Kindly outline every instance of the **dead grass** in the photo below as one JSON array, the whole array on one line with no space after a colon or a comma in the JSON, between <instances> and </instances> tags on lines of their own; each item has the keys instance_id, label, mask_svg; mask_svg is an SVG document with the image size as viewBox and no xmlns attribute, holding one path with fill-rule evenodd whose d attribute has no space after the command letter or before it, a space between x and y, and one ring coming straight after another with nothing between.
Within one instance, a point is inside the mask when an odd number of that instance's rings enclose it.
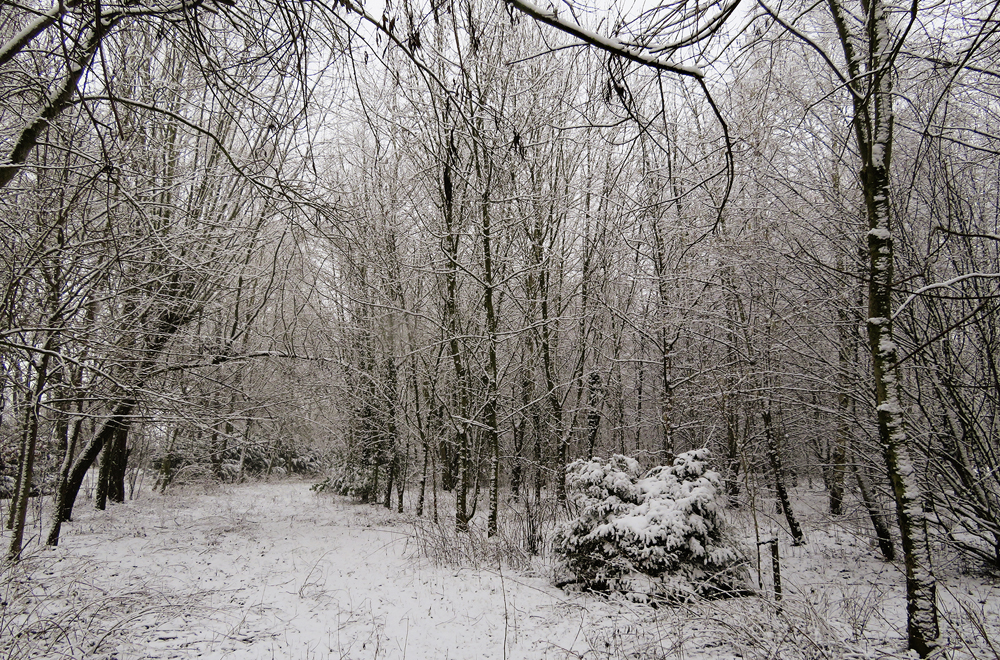
<instances>
[{"instance_id":1,"label":"dead grass","mask_svg":"<svg viewBox=\"0 0 1000 660\"><path fill-rule=\"evenodd\" d=\"M199 594L188 594L185 598L166 597L136 575L126 576L119 589L109 590L88 579L95 568L89 560L54 556L42 550L22 556L20 563L4 566L0 586L3 605L0 609L0 658L11 660L66 658L111 658L113 652L137 625L145 630L155 628L178 616L198 610Z\"/></svg>"},{"instance_id":2,"label":"dead grass","mask_svg":"<svg viewBox=\"0 0 1000 660\"><path fill-rule=\"evenodd\" d=\"M565 517L559 504L553 498L533 505L517 501L506 502L499 510L497 532L492 537L488 536L485 515L481 513L471 521L468 532L457 532L454 520L451 516L436 523L426 518L412 518L410 523L418 555L434 565L470 568L477 570L495 570L500 567L532 574L550 574L552 568L551 561L553 533L558 522Z\"/></svg>"}]
</instances>

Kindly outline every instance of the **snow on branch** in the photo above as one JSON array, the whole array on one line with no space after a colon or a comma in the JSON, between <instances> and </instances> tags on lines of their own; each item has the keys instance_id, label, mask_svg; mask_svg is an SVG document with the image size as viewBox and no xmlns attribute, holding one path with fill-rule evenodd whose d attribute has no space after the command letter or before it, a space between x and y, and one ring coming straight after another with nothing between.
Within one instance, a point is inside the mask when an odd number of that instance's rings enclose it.
<instances>
[{"instance_id":1,"label":"snow on branch","mask_svg":"<svg viewBox=\"0 0 1000 660\"><path fill-rule=\"evenodd\" d=\"M0 67L22 50L39 34L55 22L58 17L66 10L78 4L79 0L71 0L63 3L57 2L49 11L39 14L20 31L0 47Z\"/></svg>"},{"instance_id":2,"label":"snow on branch","mask_svg":"<svg viewBox=\"0 0 1000 660\"><path fill-rule=\"evenodd\" d=\"M946 234L968 238L978 238L997 241L1000 241L1000 234L972 232L962 232L953 230L943 226L936 226L933 231L939 231Z\"/></svg>"},{"instance_id":3,"label":"snow on branch","mask_svg":"<svg viewBox=\"0 0 1000 660\"><path fill-rule=\"evenodd\" d=\"M278 358L322 362L340 362L337 358L322 356L302 355L294 352L261 350L253 352L234 354L221 354L209 356L206 360L176 364L165 366L153 372L153 376L174 372L215 366L229 362L247 361L262 358Z\"/></svg>"},{"instance_id":4,"label":"snow on branch","mask_svg":"<svg viewBox=\"0 0 1000 660\"><path fill-rule=\"evenodd\" d=\"M735 12L743 0L731 0L715 13L703 19L693 18L694 26L690 28L690 32L671 42L658 44L649 47L650 52L658 54L678 50L685 47L694 45L709 37L722 28L725 23Z\"/></svg>"},{"instance_id":5,"label":"snow on branch","mask_svg":"<svg viewBox=\"0 0 1000 660\"><path fill-rule=\"evenodd\" d=\"M1000 273L968 273L943 282L930 284L915 291L901 304L893 314L892 318L895 320L904 309L914 300L919 296L929 291L945 288L950 288L963 281L970 279L982 278L987 279L1000 278Z\"/></svg>"},{"instance_id":6,"label":"snow on branch","mask_svg":"<svg viewBox=\"0 0 1000 660\"><path fill-rule=\"evenodd\" d=\"M648 51L629 45L616 38L606 37L577 23L564 20L555 11L543 9L527 0L504 0L510 5L538 21L560 30L590 45L633 62L659 70L694 78L700 81L704 79L704 73L700 68L673 63Z\"/></svg>"}]
</instances>

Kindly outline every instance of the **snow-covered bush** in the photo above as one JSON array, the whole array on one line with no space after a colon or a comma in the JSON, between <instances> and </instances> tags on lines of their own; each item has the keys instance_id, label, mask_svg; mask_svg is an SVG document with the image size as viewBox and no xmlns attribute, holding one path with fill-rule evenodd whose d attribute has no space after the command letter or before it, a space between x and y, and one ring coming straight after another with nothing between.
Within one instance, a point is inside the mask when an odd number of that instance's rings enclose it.
<instances>
[{"instance_id":1,"label":"snow-covered bush","mask_svg":"<svg viewBox=\"0 0 1000 660\"><path fill-rule=\"evenodd\" d=\"M319 493L325 492L362 499L367 499L372 495L371 470L366 470L356 461L351 461L346 455L339 455L334 458L328 477L321 482L311 486L310 490Z\"/></svg>"},{"instance_id":2,"label":"snow-covered bush","mask_svg":"<svg viewBox=\"0 0 1000 660\"><path fill-rule=\"evenodd\" d=\"M556 533L556 550L579 583L592 590L641 591L671 597L684 597L691 594L716 597L746 590L745 572L739 553L725 538L720 501L722 496L721 475L708 469L709 450L701 449L678 455L673 465L654 468L640 479L638 461L616 454L606 462L602 459L578 460L567 468L567 486L579 514Z\"/></svg>"}]
</instances>

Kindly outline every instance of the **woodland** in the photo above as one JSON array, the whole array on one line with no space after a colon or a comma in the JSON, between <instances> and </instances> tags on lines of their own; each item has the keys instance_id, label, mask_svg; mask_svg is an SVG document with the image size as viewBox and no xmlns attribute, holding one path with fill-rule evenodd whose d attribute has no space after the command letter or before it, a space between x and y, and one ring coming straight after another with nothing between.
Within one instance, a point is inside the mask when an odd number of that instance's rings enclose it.
<instances>
[{"instance_id":1,"label":"woodland","mask_svg":"<svg viewBox=\"0 0 1000 660\"><path fill-rule=\"evenodd\" d=\"M5 1L0 13L0 490L5 500L4 571L13 571L29 546L56 547L86 506L105 512L148 492L163 494L193 483L232 484L299 475L314 488L416 516L454 534L496 537L512 519L522 526L517 542L527 557L549 553L561 519L580 513L587 464L633 480L662 493L649 479L708 478L725 512L779 511L782 543L809 545L797 492L821 488L824 521L851 520L882 560L898 564L906 605L905 647L922 658L941 651L936 566L956 558L983 580L1000 572L1000 263L1000 3L875 0L667 2L660 4L454 0L391 3L258 0Z\"/></svg>"}]
</instances>

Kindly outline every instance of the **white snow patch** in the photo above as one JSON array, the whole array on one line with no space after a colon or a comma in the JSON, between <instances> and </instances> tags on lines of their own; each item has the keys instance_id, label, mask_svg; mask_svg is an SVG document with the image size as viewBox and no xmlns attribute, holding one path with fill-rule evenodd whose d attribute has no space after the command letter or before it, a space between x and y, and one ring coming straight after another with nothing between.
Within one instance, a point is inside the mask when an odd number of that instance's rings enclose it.
<instances>
[{"instance_id":1,"label":"white snow patch","mask_svg":"<svg viewBox=\"0 0 1000 660\"><path fill-rule=\"evenodd\" d=\"M874 163L879 164L883 161L885 152L884 146L880 143L875 143L872 147L872 159Z\"/></svg>"},{"instance_id":2,"label":"white snow patch","mask_svg":"<svg viewBox=\"0 0 1000 660\"><path fill-rule=\"evenodd\" d=\"M772 535L779 539L784 596L780 615L771 597L770 556L760 558L762 596L654 608L555 589L547 574L486 567L431 565L416 553L410 518L342 499L310 494L306 483L246 484L210 494L143 494L140 499L96 513L82 499L56 550L39 550L36 536L29 542L24 561L4 574L0 657L237 660L344 658L362 660L517 658L534 659L680 657L695 660L742 658L905 658L905 593L901 562L885 563L874 548L859 502L848 499L854 514L834 521L825 513L826 494L800 487L793 494L811 542L795 548L773 514L773 499L762 498L758 506L724 512L730 523L750 544ZM958 570L962 563L934 540L944 657L961 660L991 657L1000 633L1000 584ZM979 630L994 640L991 648Z\"/></svg>"},{"instance_id":3,"label":"white snow patch","mask_svg":"<svg viewBox=\"0 0 1000 660\"><path fill-rule=\"evenodd\" d=\"M76 521L65 526L59 547L41 556L54 567L47 573L70 585L67 607L80 608L72 593L98 588L103 610L99 615L109 626L119 622L97 650L121 659L196 658L204 659L413 658L468 660L512 658L543 659L582 655L589 649L584 632L607 613L580 594L567 594L542 577L497 570L464 570L430 565L414 555L413 528L381 507L355 505L344 499L313 495L303 482L235 487L232 495L196 497L144 494L141 500L103 512L88 511L83 501ZM8 655L0 641L0 655Z\"/></svg>"}]
</instances>

